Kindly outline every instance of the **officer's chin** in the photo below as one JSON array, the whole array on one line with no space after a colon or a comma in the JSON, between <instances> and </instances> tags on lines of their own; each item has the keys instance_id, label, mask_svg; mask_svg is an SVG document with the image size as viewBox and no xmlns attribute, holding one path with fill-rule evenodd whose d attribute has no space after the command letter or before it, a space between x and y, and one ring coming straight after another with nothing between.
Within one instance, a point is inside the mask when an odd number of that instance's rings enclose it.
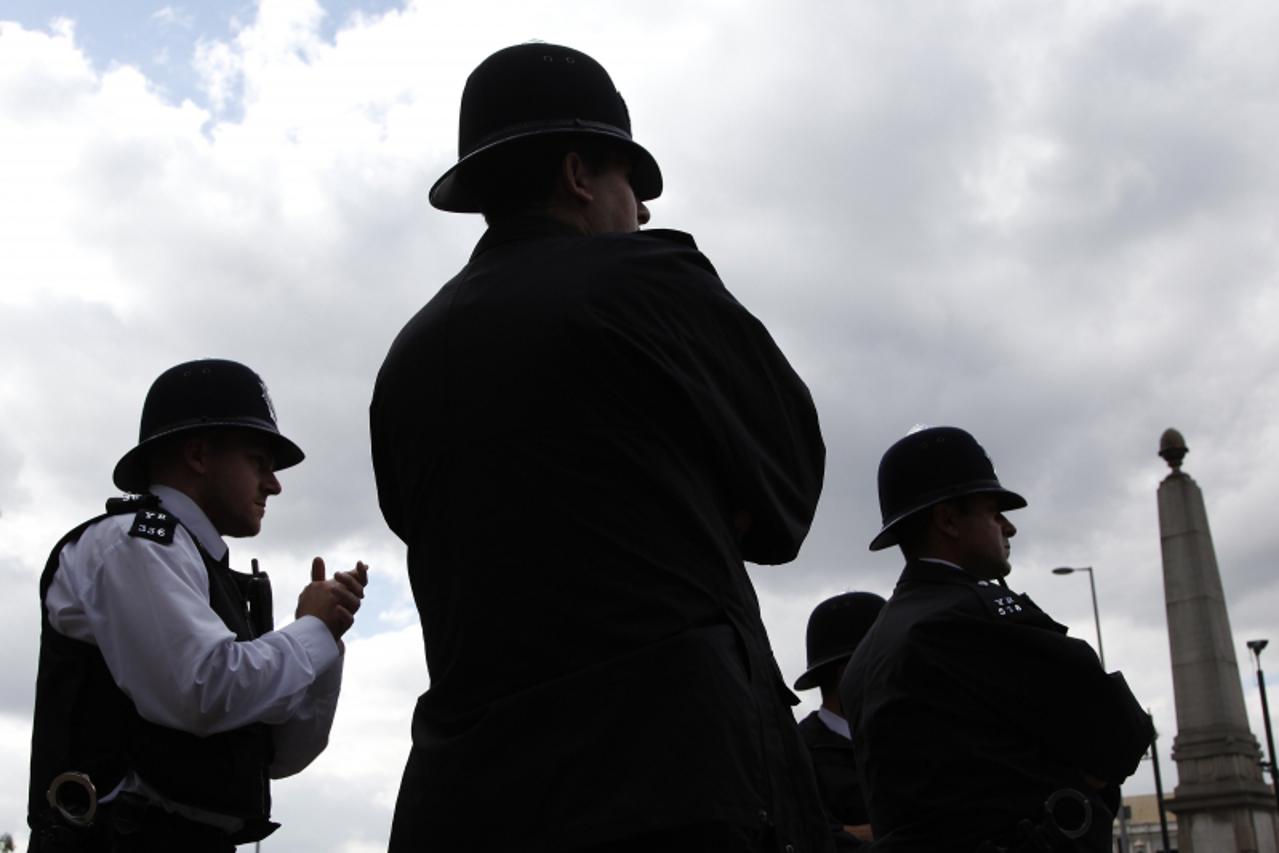
<instances>
[{"instance_id":1,"label":"officer's chin","mask_svg":"<svg viewBox=\"0 0 1279 853\"><path fill-rule=\"evenodd\" d=\"M219 532L225 537L238 538L249 538L255 536L260 532L261 526L261 518L254 518L252 519L244 519L242 522L231 529Z\"/></svg>"},{"instance_id":2,"label":"officer's chin","mask_svg":"<svg viewBox=\"0 0 1279 853\"><path fill-rule=\"evenodd\" d=\"M1011 573L1012 569L1010 561L1006 558L997 564L991 567L990 575L989 579L994 580L1005 578Z\"/></svg>"}]
</instances>

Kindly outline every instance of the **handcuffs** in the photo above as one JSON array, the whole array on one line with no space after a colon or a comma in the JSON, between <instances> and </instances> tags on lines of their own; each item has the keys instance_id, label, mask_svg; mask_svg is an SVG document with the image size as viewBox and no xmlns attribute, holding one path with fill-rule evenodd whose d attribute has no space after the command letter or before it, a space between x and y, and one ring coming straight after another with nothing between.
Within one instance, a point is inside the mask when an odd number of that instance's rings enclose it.
<instances>
[{"instance_id":1,"label":"handcuffs","mask_svg":"<svg viewBox=\"0 0 1279 853\"><path fill-rule=\"evenodd\" d=\"M66 771L55 777L48 788L46 795L47 802L69 825L82 828L92 826L96 815L98 802L96 789L88 774L76 771ZM72 785L71 797L63 797L64 789Z\"/></svg>"},{"instance_id":2,"label":"handcuffs","mask_svg":"<svg viewBox=\"0 0 1279 853\"><path fill-rule=\"evenodd\" d=\"M1087 833L1091 827L1093 815L1091 802L1078 790L1071 788L1061 788L1050 794L1045 803L1048 819L1056 830L1067 839L1075 839L1081 837ZM1081 808L1082 816L1077 826L1073 827L1064 826L1057 820L1056 807L1065 800L1073 801L1075 805Z\"/></svg>"}]
</instances>

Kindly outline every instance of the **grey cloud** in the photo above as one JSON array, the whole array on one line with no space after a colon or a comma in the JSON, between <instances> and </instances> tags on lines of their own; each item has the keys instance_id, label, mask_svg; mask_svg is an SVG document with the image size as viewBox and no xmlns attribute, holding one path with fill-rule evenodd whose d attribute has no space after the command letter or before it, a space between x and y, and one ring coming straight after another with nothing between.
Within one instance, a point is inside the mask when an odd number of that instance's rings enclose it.
<instances>
[{"instance_id":1,"label":"grey cloud","mask_svg":"<svg viewBox=\"0 0 1279 853\"><path fill-rule=\"evenodd\" d=\"M35 585L26 566L10 556L0 555L0 584L10 592L0 614L3 618L7 636L26 638L23 642L7 642L0 644L0 670L6 674L0 681L0 715L29 716L33 705L37 657L33 652L40 630L41 618ZM0 517L0 532L4 529L5 520ZM43 566L43 554L39 560Z\"/></svg>"},{"instance_id":2,"label":"grey cloud","mask_svg":"<svg viewBox=\"0 0 1279 853\"><path fill-rule=\"evenodd\" d=\"M1153 453L1164 427L1181 427L1193 448L1186 467L1205 489L1236 633L1274 634L1271 503L1276 394L1274 198L1279 172L1271 158L1279 63L1265 39L1277 14L1259 4L1208 17L1167 4L1071 5L990 12L975 4L909 2L891 5L824 3L803 18L763 5L722 14L675 3L625 18L526 33L582 46L605 61L628 100L639 139L659 157L668 182L652 225L691 230L735 294L766 323L814 392L830 452L826 486L811 537L793 566L751 569L783 672L792 679L803 667L803 621L820 598L851 587L890 592L901 558L865 549L879 522L874 476L881 452L916 422L970 428L1031 506L1015 515L1013 587L1025 590L1086 640L1094 629L1085 579L1049 575L1053 565L1095 565L1109 660L1123 667L1166 733L1174 732L1154 491L1167 468ZM156 136L140 128L100 128L78 169L70 245L100 252L122 297L85 285L85 300L6 305L0 317L6 421L0 428L0 532L16 518L44 528L49 541L109 493L109 467L134 438L144 388L167 365L204 354L239 358L263 373L286 431L308 451L308 461L285 474L261 541L236 545L236 554L260 553L280 581L313 554L361 547L396 565L401 547L379 522L368 461L366 406L376 368L399 327L463 262L482 225L429 210L424 192L451 158L457 93L469 63L517 36L486 32L449 47L437 25L423 41L446 59L388 73L364 99L375 142L308 160L322 142L314 129L227 155L247 126L237 116ZM30 607L40 547L2 564L32 594L0 613L29 638L10 649L10 663L34 669ZM47 122L72 117L96 91L73 74L42 72L0 87L0 103L27 104L29 88L62 78L65 94ZM404 608L408 595L401 575L377 590L370 612ZM386 678L417 684L426 676L415 647ZM398 14L396 28L434 23L438 10L421 4ZM407 729L387 730L377 748L406 743ZM298 803L319 787L302 780ZM399 767L381 768L392 790ZM0 708L21 710L17 691Z\"/></svg>"}]
</instances>

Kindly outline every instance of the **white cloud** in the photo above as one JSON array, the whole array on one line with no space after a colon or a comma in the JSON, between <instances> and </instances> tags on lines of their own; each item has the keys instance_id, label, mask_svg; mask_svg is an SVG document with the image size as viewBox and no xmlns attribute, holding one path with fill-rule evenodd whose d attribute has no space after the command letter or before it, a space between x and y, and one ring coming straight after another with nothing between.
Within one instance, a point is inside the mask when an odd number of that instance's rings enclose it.
<instances>
[{"instance_id":1,"label":"white cloud","mask_svg":"<svg viewBox=\"0 0 1279 853\"><path fill-rule=\"evenodd\" d=\"M26 838L27 832L25 821L27 790L25 782L26 770L29 764L29 749L31 725L30 719L0 712L0 763L11 770L9 774L12 778L0 787L0 834L9 833L13 838L20 853L26 849Z\"/></svg>"},{"instance_id":2,"label":"white cloud","mask_svg":"<svg viewBox=\"0 0 1279 853\"><path fill-rule=\"evenodd\" d=\"M425 190L455 156L457 99L470 68L495 48L535 37L579 46L609 66L630 107L637 136L662 162L668 192L652 205L655 226L691 229L734 292L765 321L815 391L830 452L826 491L813 532L796 565L751 571L787 679L803 670L803 624L813 604L846 588L890 592L899 559L865 550L879 523L874 478L880 452L916 422L970 427L1031 506L1017 514L1015 582L1086 640L1094 633L1083 579L1051 577L1055 564L1095 565L1107 651L1160 721L1168 789L1176 776L1166 752L1174 727L1153 489L1166 470L1153 451L1164 427L1182 427L1193 450L1186 466L1205 489L1237 635L1275 636L1272 526L1265 515L1279 478L1267 463L1279 450L1274 328L1279 308L1277 168L1269 151L1279 124L1279 57L1268 43L1279 12L1260 2L1204 14L1195 3L1067 3L1017 8L997 3L812 4L802 15L774 4L415 3L381 16L354 16L323 39L324 8L312 0L268 0L226 40L203 39L193 61L208 103L172 103L137 69L88 61L67 19L38 31L0 22L0 488L0 575L16 593L0 603L0 617L23 638L4 653L24 679L34 670L35 578L53 541L108 496L111 464L134 441L144 388L163 367L200 355L232 356L257 367L271 387L284 430L308 451L308 462L285 473L261 539L233 544L236 557L260 556L273 577L281 620L311 555L324 554L336 568L362 557L375 565L374 583L349 653L347 693L329 754L278 792L285 827L271 849L381 849L407 742L407 715L426 678L400 547L379 522L369 467L364 415L376 367L396 330L466 258L481 223L430 211ZM12 684L0 698L0 751L23 767L27 686ZM0 782L0 832L21 827L22 775ZM156 20L186 21L176 5Z\"/></svg>"},{"instance_id":3,"label":"white cloud","mask_svg":"<svg viewBox=\"0 0 1279 853\"><path fill-rule=\"evenodd\" d=\"M336 842L345 850L385 849L400 778L408 752L410 721L417 695L428 687L422 660L420 631L416 623L410 627L348 642L344 673L343 696L327 750L303 773L275 784L273 816L284 825L279 844L282 849L309 850L333 849ZM338 821L318 819L322 810L336 809L344 816Z\"/></svg>"},{"instance_id":4,"label":"white cloud","mask_svg":"<svg viewBox=\"0 0 1279 853\"><path fill-rule=\"evenodd\" d=\"M194 25L194 19L192 14L181 7L166 5L152 13L151 19L165 26L188 30Z\"/></svg>"}]
</instances>

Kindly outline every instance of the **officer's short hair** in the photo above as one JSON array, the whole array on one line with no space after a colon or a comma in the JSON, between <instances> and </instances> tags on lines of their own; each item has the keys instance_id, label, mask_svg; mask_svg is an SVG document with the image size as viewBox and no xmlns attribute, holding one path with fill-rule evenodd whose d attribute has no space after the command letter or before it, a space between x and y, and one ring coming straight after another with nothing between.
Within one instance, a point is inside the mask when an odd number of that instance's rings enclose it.
<instances>
[{"instance_id":1,"label":"officer's short hair","mask_svg":"<svg viewBox=\"0 0 1279 853\"><path fill-rule=\"evenodd\" d=\"M146 464L149 479L154 477L160 470L181 461L186 443L196 439L206 442L213 450L224 450L238 439L266 441L257 432L232 425L233 426L211 426L206 428L184 431L157 439L146 452Z\"/></svg>"},{"instance_id":2,"label":"officer's short hair","mask_svg":"<svg viewBox=\"0 0 1279 853\"><path fill-rule=\"evenodd\" d=\"M458 177L480 198L480 208L487 222L491 224L529 211L543 208L549 200L565 156L572 152L578 154L589 169L597 171L605 167L613 157L623 156L621 149L606 139L582 135L551 135L533 138L506 151L495 151L493 157L483 159L462 172Z\"/></svg>"},{"instance_id":3,"label":"officer's short hair","mask_svg":"<svg viewBox=\"0 0 1279 853\"><path fill-rule=\"evenodd\" d=\"M961 514L966 514L970 511L971 499L987 493L975 493L944 499L928 506L899 521L895 526L896 538L904 553L908 555L913 553L913 549L922 542L931 522L933 508L946 503L955 505Z\"/></svg>"}]
</instances>

